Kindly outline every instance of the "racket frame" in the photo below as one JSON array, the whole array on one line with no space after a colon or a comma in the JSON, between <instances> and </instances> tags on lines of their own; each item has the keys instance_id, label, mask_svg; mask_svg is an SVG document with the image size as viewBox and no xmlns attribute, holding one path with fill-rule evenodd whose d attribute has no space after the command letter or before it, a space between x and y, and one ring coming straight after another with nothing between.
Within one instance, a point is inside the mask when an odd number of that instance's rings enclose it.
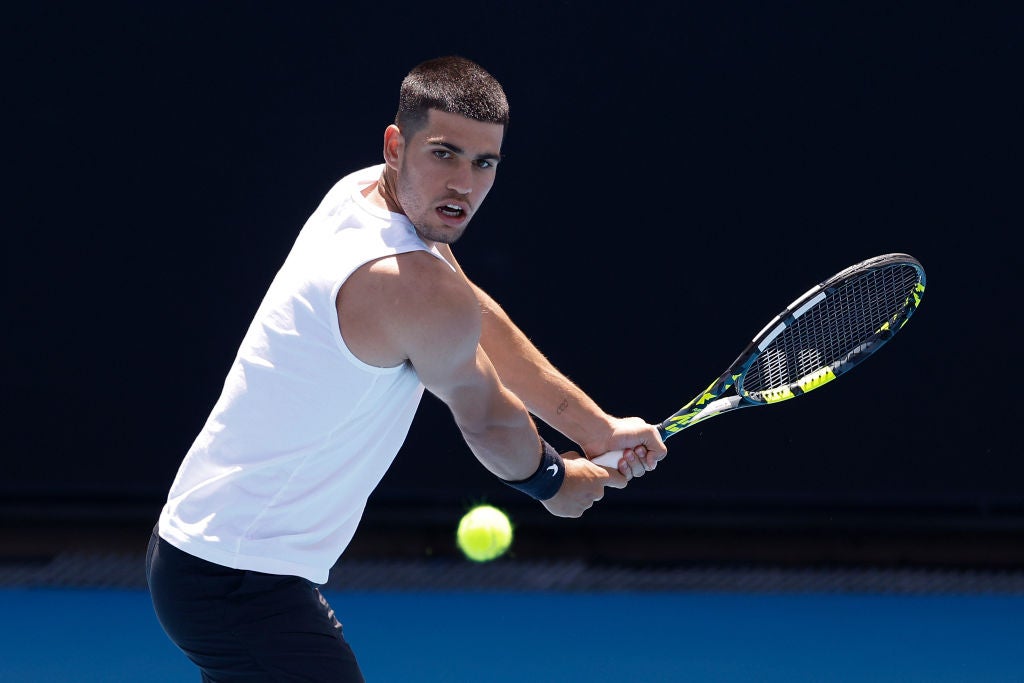
<instances>
[{"instance_id":1,"label":"racket frame","mask_svg":"<svg viewBox=\"0 0 1024 683\"><path fill-rule=\"evenodd\" d=\"M870 258L848 267L808 290L791 303L763 327L726 370L706 389L659 425L659 433L664 440L706 419L741 408L768 405L799 396L822 386L845 374L884 345L903 327L919 306L925 289L925 272L919 261L907 253L891 253ZM748 370L777 336L815 306L853 280L879 269L909 264L917 270L918 280L900 309L871 336L838 361L820 368L783 387L755 395L743 390L743 380ZM612 451L592 459L595 463L615 469L623 451Z\"/></svg>"}]
</instances>

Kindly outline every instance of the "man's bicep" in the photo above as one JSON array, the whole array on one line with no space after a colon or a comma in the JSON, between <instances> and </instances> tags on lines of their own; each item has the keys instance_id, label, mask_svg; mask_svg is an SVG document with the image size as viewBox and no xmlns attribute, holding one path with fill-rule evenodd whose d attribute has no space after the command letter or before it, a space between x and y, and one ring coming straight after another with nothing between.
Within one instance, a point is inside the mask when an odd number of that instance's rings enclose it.
<instances>
[{"instance_id":1,"label":"man's bicep","mask_svg":"<svg viewBox=\"0 0 1024 683\"><path fill-rule=\"evenodd\" d=\"M462 317L446 320L440 317L414 332L414 336L406 346L410 362L426 388L443 399L457 386L474 383L480 374L476 356L479 345L479 324L470 324Z\"/></svg>"},{"instance_id":2,"label":"man's bicep","mask_svg":"<svg viewBox=\"0 0 1024 683\"><path fill-rule=\"evenodd\" d=\"M448 394L454 386L474 382L479 374L477 355L481 332L481 315L473 292L460 277L448 270L440 277L425 279L403 300L403 314L391 323L393 332L425 387L442 398Z\"/></svg>"},{"instance_id":3,"label":"man's bicep","mask_svg":"<svg viewBox=\"0 0 1024 683\"><path fill-rule=\"evenodd\" d=\"M511 415L525 410L515 397L511 396L501 383L498 374L480 343L482 321L480 311L471 292L465 287L443 294L445 304L437 305L429 320L420 318L420 327L408 337L413 341L407 346L410 362L427 390L446 403L463 431L485 431L491 423L505 425Z\"/></svg>"}]
</instances>

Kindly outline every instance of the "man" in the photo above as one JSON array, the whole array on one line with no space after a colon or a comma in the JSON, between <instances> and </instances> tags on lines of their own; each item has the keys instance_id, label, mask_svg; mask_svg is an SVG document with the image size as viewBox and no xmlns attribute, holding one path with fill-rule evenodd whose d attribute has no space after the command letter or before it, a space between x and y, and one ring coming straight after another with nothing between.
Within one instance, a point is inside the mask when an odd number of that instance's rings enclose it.
<instances>
[{"instance_id":1,"label":"man","mask_svg":"<svg viewBox=\"0 0 1024 683\"><path fill-rule=\"evenodd\" d=\"M451 250L492 187L508 117L506 94L491 75L469 60L450 56L419 64L403 81L396 120L384 133L384 164L350 174L333 188L307 222L266 295L240 347L217 404L180 467L150 544L147 569L155 610L170 638L201 668L204 680L364 680L337 620L317 588L353 536L368 497L383 476L403 443L424 387L447 404L473 455L498 478L540 501L552 514L576 518L603 496L604 487L623 488L630 479L654 468L667 451L655 428L640 419L610 417L541 355L492 298L467 279ZM561 455L539 437L531 413L579 444L587 455L623 450L617 471L600 467L573 451Z\"/></svg>"}]
</instances>

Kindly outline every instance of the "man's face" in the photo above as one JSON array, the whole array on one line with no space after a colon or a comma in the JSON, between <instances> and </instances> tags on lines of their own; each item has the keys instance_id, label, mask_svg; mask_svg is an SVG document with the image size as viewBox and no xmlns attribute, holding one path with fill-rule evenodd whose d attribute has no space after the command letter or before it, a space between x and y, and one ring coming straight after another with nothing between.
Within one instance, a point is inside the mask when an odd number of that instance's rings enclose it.
<instances>
[{"instance_id":1,"label":"man's face","mask_svg":"<svg viewBox=\"0 0 1024 683\"><path fill-rule=\"evenodd\" d=\"M424 240L449 244L454 243L462 234L494 183L504 128L499 124L487 123L436 110L429 110L426 124L408 137L398 136L395 158L391 163L397 171L396 196L404 212Z\"/></svg>"}]
</instances>

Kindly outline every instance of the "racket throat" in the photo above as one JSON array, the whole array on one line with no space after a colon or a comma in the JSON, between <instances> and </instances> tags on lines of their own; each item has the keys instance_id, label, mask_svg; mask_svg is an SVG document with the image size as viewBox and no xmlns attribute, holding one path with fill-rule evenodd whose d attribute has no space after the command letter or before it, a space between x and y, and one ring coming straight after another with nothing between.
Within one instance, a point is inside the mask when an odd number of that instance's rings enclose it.
<instances>
[{"instance_id":1,"label":"racket throat","mask_svg":"<svg viewBox=\"0 0 1024 683\"><path fill-rule=\"evenodd\" d=\"M742 400L741 396L730 396L717 399L707 404L701 412L697 414L691 422L692 424L714 416L720 413L735 409L739 406Z\"/></svg>"},{"instance_id":2,"label":"racket throat","mask_svg":"<svg viewBox=\"0 0 1024 683\"><path fill-rule=\"evenodd\" d=\"M698 412L689 412L669 418L662 426L663 430L668 434L673 434L704 420L724 412L738 408L743 400L740 396L734 395L713 400L706 404Z\"/></svg>"}]
</instances>

